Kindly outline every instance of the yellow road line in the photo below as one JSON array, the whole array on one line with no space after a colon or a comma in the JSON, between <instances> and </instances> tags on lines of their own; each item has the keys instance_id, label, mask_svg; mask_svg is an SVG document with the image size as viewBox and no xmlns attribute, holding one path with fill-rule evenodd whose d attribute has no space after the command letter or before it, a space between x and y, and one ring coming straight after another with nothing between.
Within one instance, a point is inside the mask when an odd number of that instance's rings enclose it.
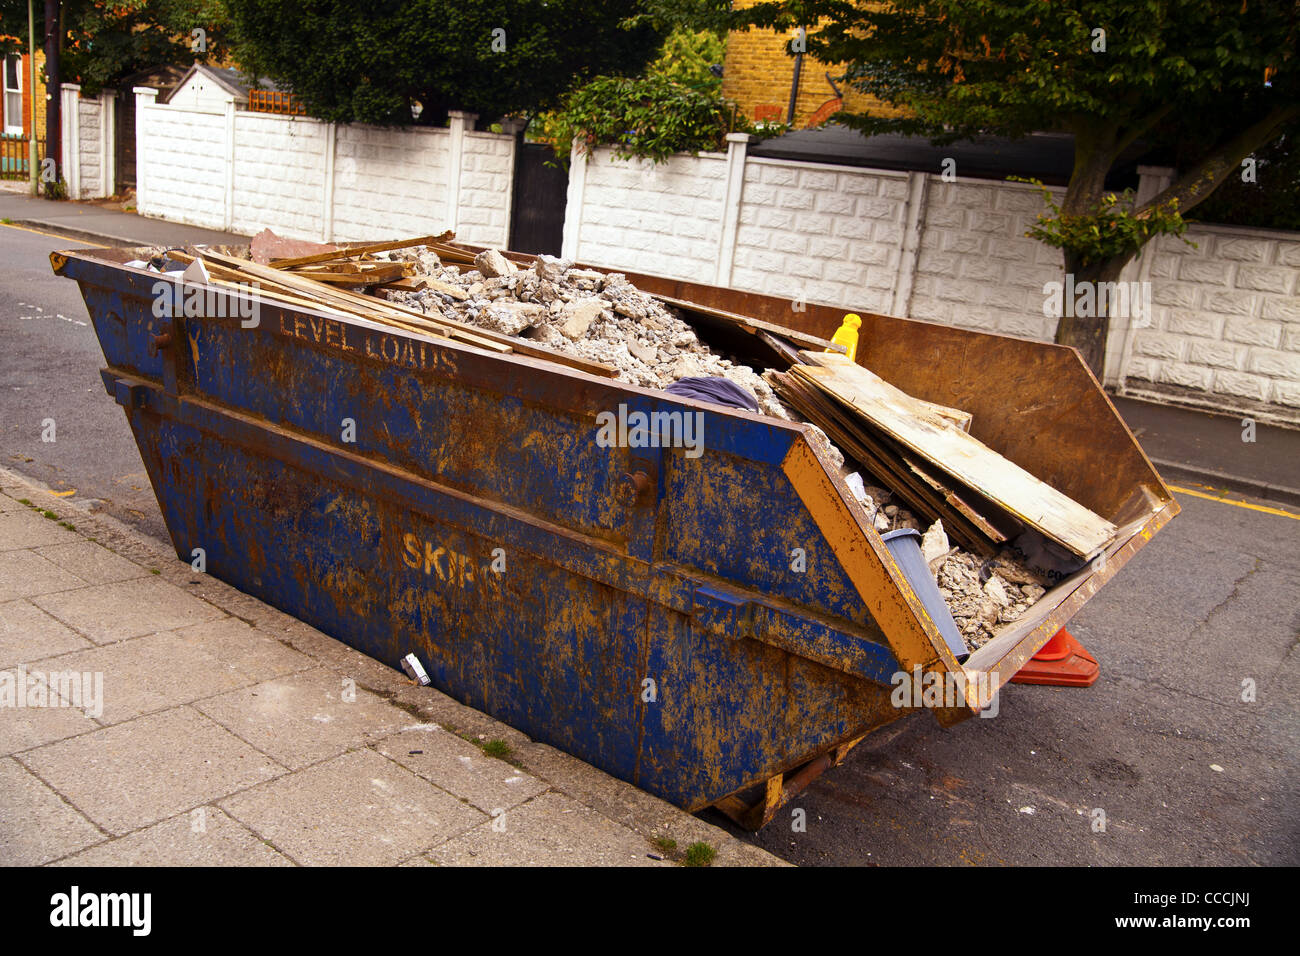
<instances>
[{"instance_id":1,"label":"yellow road line","mask_svg":"<svg viewBox=\"0 0 1300 956\"><path fill-rule=\"evenodd\" d=\"M1186 494L1200 498L1260 512L1300 520L1300 514L1293 513L1288 511L1231 499L1216 495L1206 493L1171 484L1166 487L1177 493Z\"/></svg>"},{"instance_id":2,"label":"yellow road line","mask_svg":"<svg viewBox=\"0 0 1300 956\"><path fill-rule=\"evenodd\" d=\"M95 248L110 248L109 246L80 239L70 236L48 232L30 227L13 223L0 223L0 225L49 237Z\"/></svg>"}]
</instances>

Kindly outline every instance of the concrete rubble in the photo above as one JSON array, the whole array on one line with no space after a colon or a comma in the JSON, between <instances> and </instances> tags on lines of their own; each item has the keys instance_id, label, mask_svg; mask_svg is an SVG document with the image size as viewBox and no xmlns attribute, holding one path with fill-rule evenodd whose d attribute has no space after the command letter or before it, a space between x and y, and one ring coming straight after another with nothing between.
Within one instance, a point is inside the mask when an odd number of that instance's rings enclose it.
<instances>
[{"instance_id":1,"label":"concrete rubble","mask_svg":"<svg viewBox=\"0 0 1300 956\"><path fill-rule=\"evenodd\" d=\"M754 394L762 413L787 420L796 420L757 371L715 354L675 312L633 286L624 275L573 268L572 261L543 255L525 269L491 248L475 256L473 269L443 262L432 251L419 247L377 254L376 258L415 262L427 284L417 290L385 290L389 301L497 332L527 338L561 352L614 366L620 382L659 389L687 376L724 376ZM848 482L879 533L908 528L924 530L923 549L961 633L973 649L987 642L998 628L1019 618L1045 591L1043 582L1007 550L988 564L975 555L951 545L939 522L927 529L911 511L893 502L893 492L855 479ZM813 424L814 440L846 479L852 478L842 452Z\"/></svg>"},{"instance_id":2,"label":"concrete rubble","mask_svg":"<svg viewBox=\"0 0 1300 956\"><path fill-rule=\"evenodd\" d=\"M531 267L521 268L494 249L478 254L473 269L441 262L435 254L419 247L390 253L392 259L419 262L419 271L437 283L415 291L386 290L389 301L506 334L524 337L561 352L614 366L619 381L650 388L663 388L682 377L718 376L727 378L753 393L763 414L786 419L792 417L755 370L719 356L700 341L691 326L651 296L638 291L622 274L575 269L570 261L542 255ZM445 287L465 293L463 299Z\"/></svg>"}]
</instances>

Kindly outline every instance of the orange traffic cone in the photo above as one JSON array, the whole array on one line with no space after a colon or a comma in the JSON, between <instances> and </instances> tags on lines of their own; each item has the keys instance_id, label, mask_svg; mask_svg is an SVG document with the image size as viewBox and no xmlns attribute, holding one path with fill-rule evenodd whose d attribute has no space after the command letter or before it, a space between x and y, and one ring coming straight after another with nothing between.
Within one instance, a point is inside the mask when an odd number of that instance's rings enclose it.
<instances>
[{"instance_id":1,"label":"orange traffic cone","mask_svg":"<svg viewBox=\"0 0 1300 956\"><path fill-rule=\"evenodd\" d=\"M1038 653L1033 656L1011 680L1016 683L1086 687L1092 685L1098 679L1100 667L1098 662L1065 628L1061 628Z\"/></svg>"}]
</instances>

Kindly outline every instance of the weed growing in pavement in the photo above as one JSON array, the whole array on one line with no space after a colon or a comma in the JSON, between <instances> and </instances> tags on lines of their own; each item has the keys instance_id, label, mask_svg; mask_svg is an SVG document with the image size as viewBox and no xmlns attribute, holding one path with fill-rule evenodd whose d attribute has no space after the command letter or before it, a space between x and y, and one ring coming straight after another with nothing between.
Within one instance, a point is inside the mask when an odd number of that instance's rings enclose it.
<instances>
[{"instance_id":1,"label":"weed growing in pavement","mask_svg":"<svg viewBox=\"0 0 1300 956\"><path fill-rule=\"evenodd\" d=\"M513 754L510 745L504 740L499 738L490 740L479 745L485 755L499 759L506 760Z\"/></svg>"},{"instance_id":2,"label":"weed growing in pavement","mask_svg":"<svg viewBox=\"0 0 1300 956\"><path fill-rule=\"evenodd\" d=\"M707 843L701 841L688 845L682 865L690 867L705 867L710 866L716 856L717 851Z\"/></svg>"}]
</instances>

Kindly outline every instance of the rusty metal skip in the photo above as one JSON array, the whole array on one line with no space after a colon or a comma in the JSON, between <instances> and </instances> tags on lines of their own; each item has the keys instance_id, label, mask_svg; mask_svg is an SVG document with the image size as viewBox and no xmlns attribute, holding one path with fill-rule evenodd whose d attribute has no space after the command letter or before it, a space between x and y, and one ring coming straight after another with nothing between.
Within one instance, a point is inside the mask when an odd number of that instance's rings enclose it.
<instances>
[{"instance_id":1,"label":"rusty metal skip","mask_svg":"<svg viewBox=\"0 0 1300 956\"><path fill-rule=\"evenodd\" d=\"M1179 508L1077 355L1058 347L861 312L860 349L876 371L918 397L970 410L983 440L1123 528L1101 561L1055 586L1028 614L959 665L840 476L810 443L805 426L682 399L515 354L503 355L266 298L257 301L257 325L247 328L245 293L225 288L215 297L217 315L156 317L153 274L128 266L133 250L55 252L53 271L78 281L105 356L104 384L127 415L179 557L203 547L210 573L392 666L413 651L439 690L692 812L714 805L754 829L870 732L911 712L890 701L897 673L913 671L1000 688ZM596 441L598 414L702 414L705 453L694 458L673 447L606 447ZM644 289L776 322L790 320L789 302L647 276L629 276ZM832 335L844 311L816 306L794 316L803 331ZM966 693L934 711L944 726L971 717L984 702Z\"/></svg>"}]
</instances>

